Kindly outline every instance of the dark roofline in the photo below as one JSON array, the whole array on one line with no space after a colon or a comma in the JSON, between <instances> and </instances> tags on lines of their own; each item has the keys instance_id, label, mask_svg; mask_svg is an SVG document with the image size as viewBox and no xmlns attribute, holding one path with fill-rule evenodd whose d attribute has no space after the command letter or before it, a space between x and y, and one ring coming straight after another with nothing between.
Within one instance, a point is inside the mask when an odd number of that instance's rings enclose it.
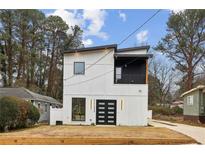
<instances>
[{"instance_id":1,"label":"dark roofline","mask_svg":"<svg viewBox=\"0 0 205 154\"><path fill-rule=\"evenodd\" d=\"M93 47L81 48L77 49L73 49L65 51L63 52L65 53L69 53L82 52L86 52L95 50L99 50L113 48L116 50L117 48L117 44L112 44L108 45L98 46Z\"/></svg>"},{"instance_id":2,"label":"dark roofline","mask_svg":"<svg viewBox=\"0 0 205 154\"><path fill-rule=\"evenodd\" d=\"M116 53L113 55L117 58L118 57L131 57L142 58L149 59L147 58L152 58L153 56L153 54L123 54L119 53L121 54Z\"/></svg>"},{"instance_id":3,"label":"dark roofline","mask_svg":"<svg viewBox=\"0 0 205 154\"><path fill-rule=\"evenodd\" d=\"M139 50L144 49L149 50L150 48L150 46L146 45L148 46L140 46L136 47L126 48L118 49L117 52L124 52L128 51Z\"/></svg>"},{"instance_id":4,"label":"dark roofline","mask_svg":"<svg viewBox=\"0 0 205 154\"><path fill-rule=\"evenodd\" d=\"M2 95L5 96L14 96L19 97L23 99L33 100L46 102L50 104L61 105L62 107L62 104L57 100L51 97L37 93L34 92L27 89L23 87L2 87L4 88L0 88L0 95L2 90L4 93L4 90L17 90L21 89L22 91L28 95L29 96L21 95L23 96L16 95L10 92L8 95ZM1 98L1 94L0 96Z\"/></svg>"}]
</instances>

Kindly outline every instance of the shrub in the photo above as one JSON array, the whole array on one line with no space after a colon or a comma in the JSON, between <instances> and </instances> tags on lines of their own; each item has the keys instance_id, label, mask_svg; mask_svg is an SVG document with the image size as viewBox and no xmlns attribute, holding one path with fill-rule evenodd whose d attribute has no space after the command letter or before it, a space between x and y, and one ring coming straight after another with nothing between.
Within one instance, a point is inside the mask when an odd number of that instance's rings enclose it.
<instances>
[{"instance_id":1,"label":"shrub","mask_svg":"<svg viewBox=\"0 0 205 154\"><path fill-rule=\"evenodd\" d=\"M183 113L183 109L177 106L175 107L174 107L171 109L172 115L182 115Z\"/></svg>"},{"instance_id":2,"label":"shrub","mask_svg":"<svg viewBox=\"0 0 205 154\"><path fill-rule=\"evenodd\" d=\"M40 114L38 110L35 106L30 103L28 103L29 107L28 114L28 119L29 119L31 124L36 124L34 123L38 122L39 118L40 118Z\"/></svg>"},{"instance_id":3,"label":"shrub","mask_svg":"<svg viewBox=\"0 0 205 154\"><path fill-rule=\"evenodd\" d=\"M14 102L13 98L9 97L4 97L0 99L0 130L3 131L4 131L11 128L16 127L17 119L18 115L20 114L19 112L18 105L15 103Z\"/></svg>"},{"instance_id":4,"label":"shrub","mask_svg":"<svg viewBox=\"0 0 205 154\"><path fill-rule=\"evenodd\" d=\"M168 115L176 116L184 114L183 113L183 109L182 109L178 107L171 108L159 106L154 106L150 107L151 111L152 109L153 115L159 114L162 115L167 115L170 116Z\"/></svg>"},{"instance_id":5,"label":"shrub","mask_svg":"<svg viewBox=\"0 0 205 154\"><path fill-rule=\"evenodd\" d=\"M15 97L2 97L0 100L0 130L2 131L19 128L24 128L35 124L38 120L40 116L40 115L37 108L30 103L22 99Z\"/></svg>"}]
</instances>

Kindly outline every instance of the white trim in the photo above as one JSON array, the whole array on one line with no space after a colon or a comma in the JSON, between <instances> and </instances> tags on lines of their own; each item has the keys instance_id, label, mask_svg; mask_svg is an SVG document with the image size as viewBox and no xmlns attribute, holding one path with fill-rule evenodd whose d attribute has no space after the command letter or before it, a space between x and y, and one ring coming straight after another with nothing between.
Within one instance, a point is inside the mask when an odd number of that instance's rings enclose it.
<instances>
[{"instance_id":1,"label":"white trim","mask_svg":"<svg viewBox=\"0 0 205 154\"><path fill-rule=\"evenodd\" d=\"M183 97L188 94L194 91L201 89L205 89L205 86L204 85L201 85L197 86L197 87L185 92L186 93L184 93L179 97Z\"/></svg>"}]
</instances>

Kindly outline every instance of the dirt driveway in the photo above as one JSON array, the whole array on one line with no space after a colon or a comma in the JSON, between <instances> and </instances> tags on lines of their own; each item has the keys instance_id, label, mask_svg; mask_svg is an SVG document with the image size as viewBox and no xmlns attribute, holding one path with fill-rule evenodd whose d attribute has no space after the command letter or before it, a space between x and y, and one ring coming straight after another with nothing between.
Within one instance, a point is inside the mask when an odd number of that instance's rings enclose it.
<instances>
[{"instance_id":1,"label":"dirt driveway","mask_svg":"<svg viewBox=\"0 0 205 154\"><path fill-rule=\"evenodd\" d=\"M188 144L197 143L193 139L184 135L166 128L148 127L129 127L117 126L109 127L103 126L105 127L99 126L66 126L39 126L35 128L26 129L8 133L0 133L0 144Z\"/></svg>"}]
</instances>

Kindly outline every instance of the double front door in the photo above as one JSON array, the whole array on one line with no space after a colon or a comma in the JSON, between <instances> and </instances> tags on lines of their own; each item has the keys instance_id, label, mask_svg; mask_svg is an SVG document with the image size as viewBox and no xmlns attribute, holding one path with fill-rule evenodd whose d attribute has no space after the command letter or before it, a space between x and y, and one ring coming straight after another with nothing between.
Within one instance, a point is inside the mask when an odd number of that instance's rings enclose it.
<instances>
[{"instance_id":1,"label":"double front door","mask_svg":"<svg viewBox=\"0 0 205 154\"><path fill-rule=\"evenodd\" d=\"M99 125L116 125L116 108L117 108L116 104L116 100L96 100L96 124Z\"/></svg>"}]
</instances>

